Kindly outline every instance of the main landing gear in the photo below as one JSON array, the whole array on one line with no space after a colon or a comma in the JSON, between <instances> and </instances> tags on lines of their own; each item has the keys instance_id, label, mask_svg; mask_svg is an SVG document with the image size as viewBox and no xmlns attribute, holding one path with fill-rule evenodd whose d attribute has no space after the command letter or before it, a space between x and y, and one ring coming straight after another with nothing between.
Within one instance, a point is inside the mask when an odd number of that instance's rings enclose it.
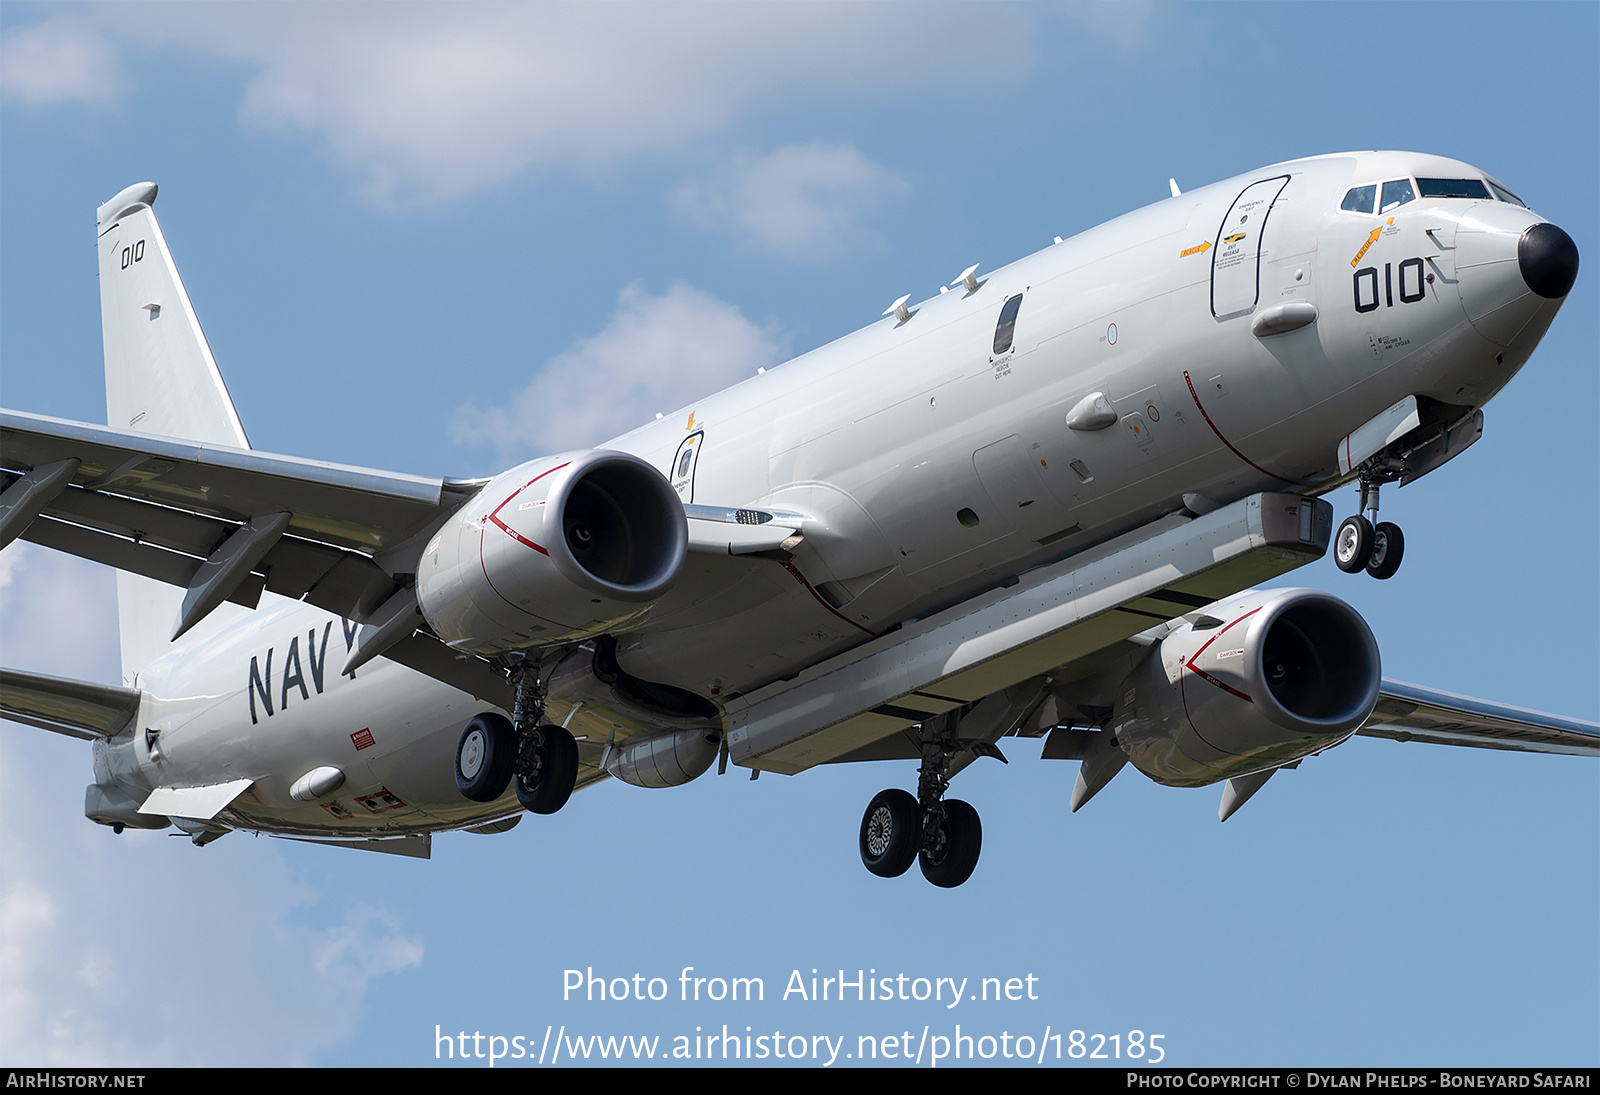
<instances>
[{"instance_id":1,"label":"main landing gear","mask_svg":"<svg viewBox=\"0 0 1600 1095\"><path fill-rule=\"evenodd\" d=\"M1380 472L1363 469L1361 480L1361 497L1358 510L1372 513L1372 520L1358 514L1348 518L1339 526L1334 541L1335 564L1346 573L1357 573L1364 570L1374 578L1388 579L1398 571L1404 552L1404 537L1398 525L1390 522L1374 523L1379 510L1379 487L1386 477Z\"/></svg>"},{"instance_id":2,"label":"main landing gear","mask_svg":"<svg viewBox=\"0 0 1600 1095\"><path fill-rule=\"evenodd\" d=\"M545 694L536 667L523 662L512 671L517 693L511 721L491 711L475 716L464 728L456 750L455 775L459 791L471 801L492 802L503 796L509 784L514 786L518 802L531 813L552 814L564 807L574 788L578 771L578 749L573 737L564 727L542 722Z\"/></svg>"},{"instance_id":3,"label":"main landing gear","mask_svg":"<svg viewBox=\"0 0 1600 1095\"><path fill-rule=\"evenodd\" d=\"M956 718L945 716L926 725L917 797L899 789L885 789L871 800L861 822L859 845L862 862L875 876L894 877L902 874L918 859L926 880L945 889L960 886L973 874L981 851L982 828L978 813L968 802L944 799L952 771L952 762L965 751L1006 760L992 743L955 738Z\"/></svg>"}]
</instances>

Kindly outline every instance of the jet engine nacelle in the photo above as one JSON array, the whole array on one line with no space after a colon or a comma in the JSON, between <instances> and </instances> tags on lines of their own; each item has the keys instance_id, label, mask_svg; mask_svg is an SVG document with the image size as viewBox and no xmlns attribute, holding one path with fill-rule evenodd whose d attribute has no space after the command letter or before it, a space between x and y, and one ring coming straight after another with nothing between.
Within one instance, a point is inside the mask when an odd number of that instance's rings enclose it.
<instances>
[{"instance_id":1,"label":"jet engine nacelle","mask_svg":"<svg viewBox=\"0 0 1600 1095\"><path fill-rule=\"evenodd\" d=\"M1195 787L1285 764L1339 743L1355 731L1374 710L1381 682L1380 653L1369 627L1357 612L1338 598L1316 590L1247 591L1182 619L1123 682L1114 707L1110 730L1133 764L1158 783Z\"/></svg>"},{"instance_id":2,"label":"jet engine nacelle","mask_svg":"<svg viewBox=\"0 0 1600 1095\"><path fill-rule=\"evenodd\" d=\"M486 655L619 630L638 620L675 583L687 554L687 523L681 501L661 473L640 458L622 452L596 450L537 459L496 477L456 513L425 549L417 574L418 602L432 629L452 647Z\"/></svg>"}]
</instances>

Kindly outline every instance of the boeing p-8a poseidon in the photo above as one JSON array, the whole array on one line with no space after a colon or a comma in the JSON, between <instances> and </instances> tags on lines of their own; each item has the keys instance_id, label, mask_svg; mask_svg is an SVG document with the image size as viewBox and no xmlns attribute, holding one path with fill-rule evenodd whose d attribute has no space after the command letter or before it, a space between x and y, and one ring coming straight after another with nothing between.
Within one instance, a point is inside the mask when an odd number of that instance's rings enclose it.
<instances>
[{"instance_id":1,"label":"boeing p-8a poseidon","mask_svg":"<svg viewBox=\"0 0 1600 1095\"><path fill-rule=\"evenodd\" d=\"M86 815L113 828L178 826L201 845L235 828L426 856L436 830L502 831L607 775L643 787L672 787L727 763L791 774L828 761L919 760L918 785L874 797L861 824L860 854L871 872L895 876L916 860L935 885L958 886L974 871L982 836L976 811L944 795L953 776L1011 735L1047 738L1044 757L1079 760L1075 810L1129 763L1163 785L1224 784L1224 819L1280 769L1356 735L1600 756L1600 726L1385 682L1371 630L1342 600L1313 590L1250 588L1333 551L1342 570L1388 579L1402 562L1401 530L1376 519L1381 485L1416 480L1469 448L1482 432L1482 407L1527 362L1578 275L1575 244L1494 178L1462 162L1406 153L1359 153L1290 161L1169 198L986 274L973 267L921 304L902 296L880 322L590 450L545 456L486 481L430 480L251 451L152 211L155 185L128 187L97 216L109 427L4 413L0 545L17 537L119 567L122 687L3 671L4 715L95 742ZM1326 491L1358 482L1362 511L1335 528Z\"/></svg>"}]
</instances>

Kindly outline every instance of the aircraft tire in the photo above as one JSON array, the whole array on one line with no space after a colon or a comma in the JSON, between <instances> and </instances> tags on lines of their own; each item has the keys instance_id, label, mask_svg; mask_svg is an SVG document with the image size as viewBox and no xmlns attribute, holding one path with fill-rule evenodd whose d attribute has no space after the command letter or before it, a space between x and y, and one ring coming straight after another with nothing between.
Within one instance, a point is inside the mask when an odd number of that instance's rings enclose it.
<instances>
[{"instance_id":1,"label":"aircraft tire","mask_svg":"<svg viewBox=\"0 0 1600 1095\"><path fill-rule=\"evenodd\" d=\"M540 729L541 739L535 781L530 783L522 772L516 772L513 781L519 803L529 812L537 814L555 814L566 804L574 788L578 769L578 752L576 742L567 729L551 724L545 724Z\"/></svg>"},{"instance_id":2,"label":"aircraft tire","mask_svg":"<svg viewBox=\"0 0 1600 1095\"><path fill-rule=\"evenodd\" d=\"M1374 529L1373 547L1371 555L1367 563L1367 571L1374 579L1389 579L1399 570L1404 550L1404 538L1399 526L1389 522L1381 522Z\"/></svg>"},{"instance_id":3,"label":"aircraft tire","mask_svg":"<svg viewBox=\"0 0 1600 1095\"><path fill-rule=\"evenodd\" d=\"M896 877L906 872L917 857L920 843L920 809L914 796L901 789L887 789L878 793L869 803L862 820L859 838L859 849L863 864L872 873L881 877Z\"/></svg>"},{"instance_id":4,"label":"aircraft tire","mask_svg":"<svg viewBox=\"0 0 1600 1095\"><path fill-rule=\"evenodd\" d=\"M500 715L487 712L475 716L465 727L458 742L455 758L455 777L458 788L465 798L478 802L493 802L503 795L511 779L517 746L516 736L509 721Z\"/></svg>"},{"instance_id":5,"label":"aircraft tire","mask_svg":"<svg viewBox=\"0 0 1600 1095\"><path fill-rule=\"evenodd\" d=\"M1345 573L1358 573L1366 568L1373 551L1374 529L1366 517L1355 515L1345 519L1336 532L1333 546L1336 565Z\"/></svg>"},{"instance_id":6,"label":"aircraft tire","mask_svg":"<svg viewBox=\"0 0 1600 1095\"><path fill-rule=\"evenodd\" d=\"M925 851L920 853L922 873L930 883L943 888L953 888L962 885L971 875L977 864L981 850L982 836L981 823L977 811L969 804L960 800L948 800L944 802L946 835L946 843L936 860Z\"/></svg>"}]
</instances>

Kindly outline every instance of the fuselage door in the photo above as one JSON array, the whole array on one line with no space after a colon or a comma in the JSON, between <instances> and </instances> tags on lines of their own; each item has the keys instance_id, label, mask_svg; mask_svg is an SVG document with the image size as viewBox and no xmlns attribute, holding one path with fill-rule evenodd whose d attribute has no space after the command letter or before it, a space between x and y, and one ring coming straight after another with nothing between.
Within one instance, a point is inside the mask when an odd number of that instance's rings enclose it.
<instances>
[{"instance_id":1,"label":"fuselage door","mask_svg":"<svg viewBox=\"0 0 1600 1095\"><path fill-rule=\"evenodd\" d=\"M703 431L697 431L684 439L678 448L668 471L668 477L673 487L684 503L692 503L694 499L694 477L704 436Z\"/></svg>"},{"instance_id":2,"label":"fuselage door","mask_svg":"<svg viewBox=\"0 0 1600 1095\"><path fill-rule=\"evenodd\" d=\"M1015 434L977 450L973 455L974 468L991 503L993 517L1010 530L1020 531L1027 539L1038 541L1062 529L1068 522L1064 512L1046 487L1041 476L1036 453L1028 451L1020 437Z\"/></svg>"},{"instance_id":3,"label":"fuselage door","mask_svg":"<svg viewBox=\"0 0 1600 1095\"><path fill-rule=\"evenodd\" d=\"M1231 205L1218 230L1217 242L1213 250L1211 313L1219 320L1247 314L1255 308L1259 297L1259 269L1263 248L1263 238L1273 204L1290 179L1285 175L1256 182L1245 188Z\"/></svg>"}]
</instances>

